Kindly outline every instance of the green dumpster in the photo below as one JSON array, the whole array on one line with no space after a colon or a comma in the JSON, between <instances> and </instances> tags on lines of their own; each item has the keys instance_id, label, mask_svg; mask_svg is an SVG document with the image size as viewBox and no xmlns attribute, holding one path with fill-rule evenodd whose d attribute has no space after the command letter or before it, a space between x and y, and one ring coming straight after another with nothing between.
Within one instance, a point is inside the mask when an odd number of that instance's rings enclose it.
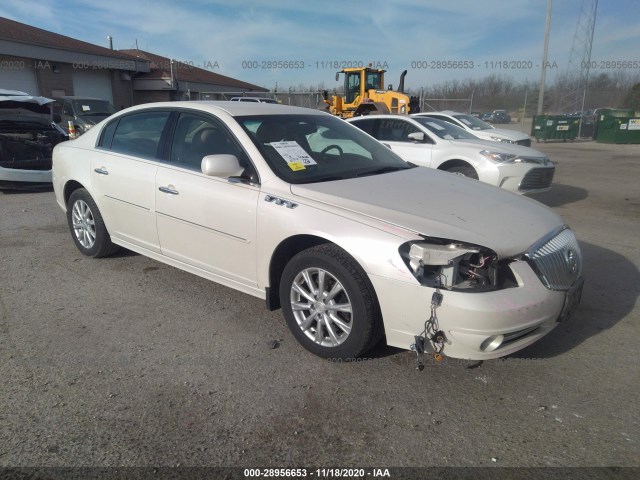
<instances>
[{"instance_id":1,"label":"green dumpster","mask_svg":"<svg viewBox=\"0 0 640 480\"><path fill-rule=\"evenodd\" d=\"M534 117L532 125L532 130L531 135L535 137L537 142L551 140L568 140L572 141L577 137L580 123L580 118L570 117L558 115L539 115Z\"/></svg>"},{"instance_id":2,"label":"green dumpster","mask_svg":"<svg viewBox=\"0 0 640 480\"><path fill-rule=\"evenodd\" d=\"M640 116L636 115L634 110L622 109L618 110L608 109L600 112L597 120L595 138L598 143L635 144L640 144Z\"/></svg>"}]
</instances>

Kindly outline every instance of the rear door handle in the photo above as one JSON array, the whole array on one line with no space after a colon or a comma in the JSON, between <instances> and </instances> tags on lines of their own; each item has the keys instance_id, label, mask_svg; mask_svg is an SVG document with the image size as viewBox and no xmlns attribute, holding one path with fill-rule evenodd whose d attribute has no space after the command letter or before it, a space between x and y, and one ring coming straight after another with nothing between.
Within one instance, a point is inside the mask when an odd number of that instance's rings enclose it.
<instances>
[{"instance_id":1,"label":"rear door handle","mask_svg":"<svg viewBox=\"0 0 640 480\"><path fill-rule=\"evenodd\" d=\"M179 193L177 190L167 187L162 186L158 188L161 192L173 195L178 195Z\"/></svg>"},{"instance_id":2,"label":"rear door handle","mask_svg":"<svg viewBox=\"0 0 640 480\"><path fill-rule=\"evenodd\" d=\"M94 173L95 172L101 175L107 175L110 173L103 167L99 168L94 169Z\"/></svg>"}]
</instances>

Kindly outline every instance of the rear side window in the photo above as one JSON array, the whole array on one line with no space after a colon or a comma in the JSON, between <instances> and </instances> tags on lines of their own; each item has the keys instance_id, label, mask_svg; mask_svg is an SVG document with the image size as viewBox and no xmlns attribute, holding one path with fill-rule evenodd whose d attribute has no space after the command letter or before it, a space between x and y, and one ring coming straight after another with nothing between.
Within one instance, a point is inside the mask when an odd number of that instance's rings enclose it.
<instances>
[{"instance_id":1,"label":"rear side window","mask_svg":"<svg viewBox=\"0 0 640 480\"><path fill-rule=\"evenodd\" d=\"M162 134L170 114L170 112L164 111L149 111L132 114L122 117L116 122L107 126L104 133L101 146L108 149L109 130L117 123L111 142L110 149L115 152L148 158L157 158Z\"/></svg>"}]
</instances>

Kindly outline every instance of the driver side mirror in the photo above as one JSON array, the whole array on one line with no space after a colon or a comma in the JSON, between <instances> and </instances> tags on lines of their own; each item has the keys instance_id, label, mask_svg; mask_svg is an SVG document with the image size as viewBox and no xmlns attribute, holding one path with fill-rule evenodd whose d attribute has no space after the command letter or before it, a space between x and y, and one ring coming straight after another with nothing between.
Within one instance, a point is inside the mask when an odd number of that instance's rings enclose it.
<instances>
[{"instance_id":1,"label":"driver side mirror","mask_svg":"<svg viewBox=\"0 0 640 480\"><path fill-rule=\"evenodd\" d=\"M235 155L225 154L218 154L204 156L201 162L201 170L204 175L227 178L241 175L244 169L240 164L238 159Z\"/></svg>"},{"instance_id":2,"label":"driver side mirror","mask_svg":"<svg viewBox=\"0 0 640 480\"><path fill-rule=\"evenodd\" d=\"M407 135L407 139L418 142L424 142L425 136L426 135L422 132L414 132Z\"/></svg>"}]
</instances>

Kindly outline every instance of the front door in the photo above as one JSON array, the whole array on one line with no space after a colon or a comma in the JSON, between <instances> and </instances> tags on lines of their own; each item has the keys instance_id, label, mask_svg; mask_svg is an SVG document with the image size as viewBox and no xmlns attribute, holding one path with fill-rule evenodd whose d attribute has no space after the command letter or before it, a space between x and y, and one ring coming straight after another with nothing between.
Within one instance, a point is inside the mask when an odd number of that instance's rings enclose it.
<instances>
[{"instance_id":1,"label":"front door","mask_svg":"<svg viewBox=\"0 0 640 480\"><path fill-rule=\"evenodd\" d=\"M155 190L158 234L162 253L167 256L239 284L253 287L257 284L256 261L256 210L260 188L249 183L231 182L227 179L203 175L200 167L202 158L207 155L220 154L234 154L248 170L252 168L247 156L231 134L220 121L210 116L182 112L176 125L169 164L159 166L155 182Z\"/></svg>"}]
</instances>

